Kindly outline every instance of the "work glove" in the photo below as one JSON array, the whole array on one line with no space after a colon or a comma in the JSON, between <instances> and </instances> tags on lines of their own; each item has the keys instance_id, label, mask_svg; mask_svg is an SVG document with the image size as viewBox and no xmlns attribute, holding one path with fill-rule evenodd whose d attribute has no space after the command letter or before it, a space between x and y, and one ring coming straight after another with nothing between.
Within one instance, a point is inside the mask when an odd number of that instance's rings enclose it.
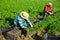
<instances>
[{"instance_id":1,"label":"work glove","mask_svg":"<svg viewBox=\"0 0 60 40\"><path fill-rule=\"evenodd\" d=\"M30 26L33 27L33 25Z\"/></svg>"},{"instance_id":2,"label":"work glove","mask_svg":"<svg viewBox=\"0 0 60 40\"><path fill-rule=\"evenodd\" d=\"M54 13L50 12L48 13L52 14Z\"/></svg>"}]
</instances>

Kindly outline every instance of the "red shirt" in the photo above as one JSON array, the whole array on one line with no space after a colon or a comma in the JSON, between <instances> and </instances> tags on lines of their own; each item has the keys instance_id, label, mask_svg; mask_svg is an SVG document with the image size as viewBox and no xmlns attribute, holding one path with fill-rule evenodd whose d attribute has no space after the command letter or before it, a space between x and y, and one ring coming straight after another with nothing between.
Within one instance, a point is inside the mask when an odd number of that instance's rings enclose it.
<instances>
[{"instance_id":1,"label":"red shirt","mask_svg":"<svg viewBox=\"0 0 60 40\"><path fill-rule=\"evenodd\" d=\"M46 5L44 9L44 12L50 12L51 8L51 6L47 5Z\"/></svg>"}]
</instances>

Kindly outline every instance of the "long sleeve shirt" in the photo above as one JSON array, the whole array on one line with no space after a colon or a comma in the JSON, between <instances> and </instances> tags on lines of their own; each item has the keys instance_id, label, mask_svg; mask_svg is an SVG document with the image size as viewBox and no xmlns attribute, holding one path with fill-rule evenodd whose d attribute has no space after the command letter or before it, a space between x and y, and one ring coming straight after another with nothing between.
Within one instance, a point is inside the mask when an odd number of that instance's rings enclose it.
<instances>
[{"instance_id":1,"label":"long sleeve shirt","mask_svg":"<svg viewBox=\"0 0 60 40\"><path fill-rule=\"evenodd\" d=\"M15 18L14 20L14 24L15 24L19 25L16 23L19 23L20 27L23 28L27 28L28 24L32 27L33 27L33 26L30 21L29 19L23 19L20 15L19 13ZM28 22L28 23L27 24L27 22Z\"/></svg>"}]
</instances>

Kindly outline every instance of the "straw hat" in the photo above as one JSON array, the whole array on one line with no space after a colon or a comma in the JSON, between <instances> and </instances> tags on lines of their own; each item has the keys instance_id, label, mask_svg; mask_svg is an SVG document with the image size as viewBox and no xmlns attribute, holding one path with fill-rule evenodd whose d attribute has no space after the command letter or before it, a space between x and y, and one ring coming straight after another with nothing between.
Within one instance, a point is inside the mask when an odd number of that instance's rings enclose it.
<instances>
[{"instance_id":1,"label":"straw hat","mask_svg":"<svg viewBox=\"0 0 60 40\"><path fill-rule=\"evenodd\" d=\"M29 15L28 13L23 11L23 12L20 13L20 16L25 19L28 19Z\"/></svg>"},{"instance_id":2,"label":"straw hat","mask_svg":"<svg viewBox=\"0 0 60 40\"><path fill-rule=\"evenodd\" d=\"M48 3L48 5L52 6L52 3Z\"/></svg>"}]
</instances>

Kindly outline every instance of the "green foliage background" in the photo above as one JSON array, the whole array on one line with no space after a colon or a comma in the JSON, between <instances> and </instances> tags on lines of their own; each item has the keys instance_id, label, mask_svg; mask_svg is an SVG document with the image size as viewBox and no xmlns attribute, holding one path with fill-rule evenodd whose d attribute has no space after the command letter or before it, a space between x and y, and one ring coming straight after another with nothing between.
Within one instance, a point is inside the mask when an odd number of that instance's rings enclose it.
<instances>
[{"instance_id":1,"label":"green foliage background","mask_svg":"<svg viewBox=\"0 0 60 40\"><path fill-rule=\"evenodd\" d=\"M15 16L22 11L25 11L29 13L30 17L28 18L32 19L37 17L40 11L41 12L42 12L44 8L44 7L48 2L52 2L53 6L53 12L57 11L58 10L60 10L60 1L58 0L0 0L0 19L3 19L1 20L0 21L0 28L3 24L4 25L8 27L10 23L10 22L5 20L6 18L10 18L14 19ZM34 25L34 28L29 28L32 30L35 28L40 28L44 29L49 27L48 31L47 32L51 33L55 33L53 34L60 32L60 11L58 11L56 14L52 15L49 16L45 18L39 22L38 22L32 25Z\"/></svg>"}]
</instances>

